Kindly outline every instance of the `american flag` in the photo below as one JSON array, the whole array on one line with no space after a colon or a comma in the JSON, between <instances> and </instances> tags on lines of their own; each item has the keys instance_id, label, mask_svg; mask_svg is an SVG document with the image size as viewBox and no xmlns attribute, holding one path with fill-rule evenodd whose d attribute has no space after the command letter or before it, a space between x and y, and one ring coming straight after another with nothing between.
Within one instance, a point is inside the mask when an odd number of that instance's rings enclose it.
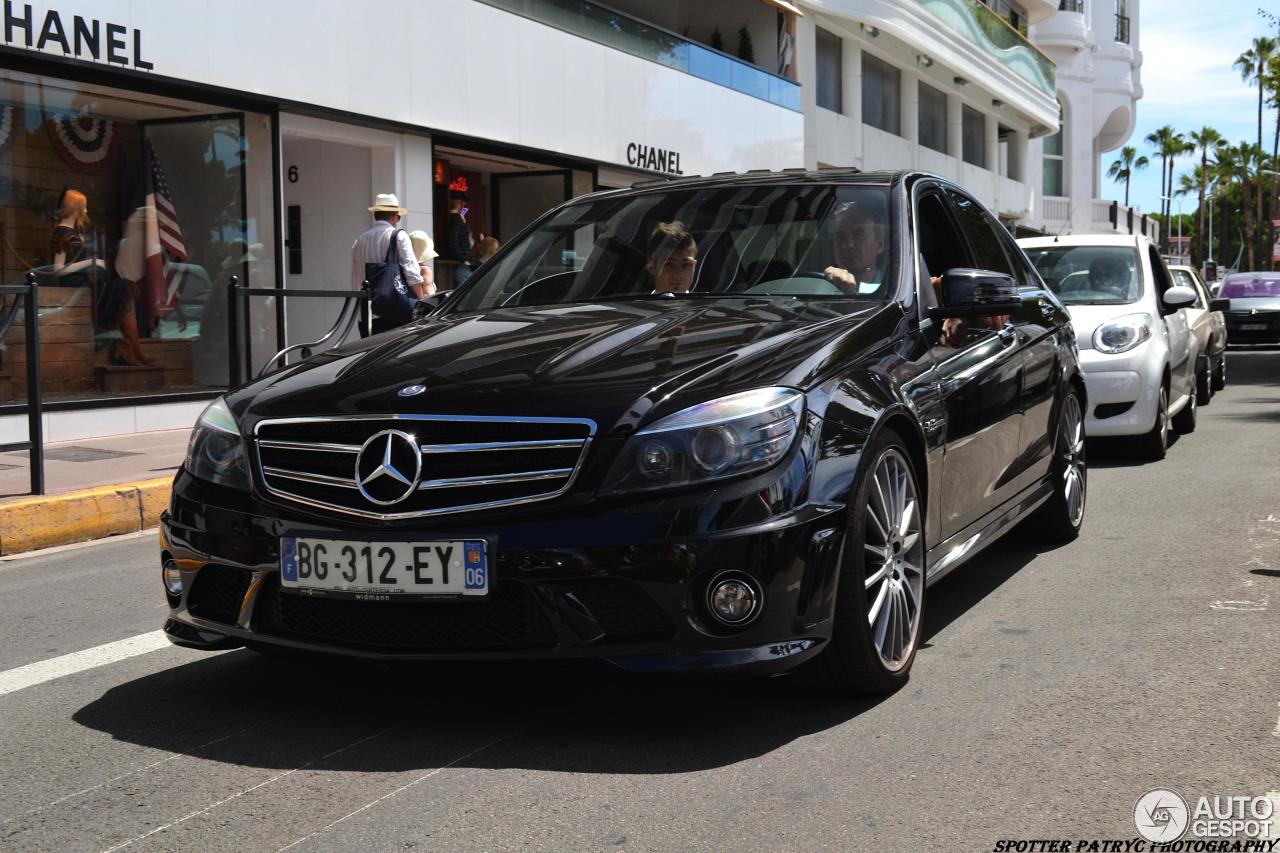
<instances>
[{"instance_id":1,"label":"american flag","mask_svg":"<svg viewBox=\"0 0 1280 853\"><path fill-rule=\"evenodd\" d=\"M147 163L145 206L155 213L147 221L146 253L149 306L152 323L172 312L177 306L177 298L186 277L185 268L176 265L185 263L188 258L176 209L173 203L167 179L150 140L145 140L144 145Z\"/></svg>"},{"instance_id":2,"label":"american flag","mask_svg":"<svg viewBox=\"0 0 1280 853\"><path fill-rule=\"evenodd\" d=\"M153 204L157 213L160 243L162 248L169 253L172 259L183 262L188 259L176 210L173 204L167 179L157 157L152 143L148 139L145 144L150 171L150 185L148 189L148 203Z\"/></svg>"}]
</instances>

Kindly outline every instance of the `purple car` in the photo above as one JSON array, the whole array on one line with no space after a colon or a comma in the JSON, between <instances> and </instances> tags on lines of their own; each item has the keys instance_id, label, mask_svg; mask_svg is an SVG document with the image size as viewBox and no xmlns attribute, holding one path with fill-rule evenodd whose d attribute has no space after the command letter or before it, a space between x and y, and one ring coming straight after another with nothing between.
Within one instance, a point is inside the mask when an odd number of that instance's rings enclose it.
<instances>
[{"instance_id":1,"label":"purple car","mask_svg":"<svg viewBox=\"0 0 1280 853\"><path fill-rule=\"evenodd\" d=\"M1243 272L1230 275L1222 282L1217 298L1230 301L1225 316L1229 344L1280 343L1280 272Z\"/></svg>"}]
</instances>

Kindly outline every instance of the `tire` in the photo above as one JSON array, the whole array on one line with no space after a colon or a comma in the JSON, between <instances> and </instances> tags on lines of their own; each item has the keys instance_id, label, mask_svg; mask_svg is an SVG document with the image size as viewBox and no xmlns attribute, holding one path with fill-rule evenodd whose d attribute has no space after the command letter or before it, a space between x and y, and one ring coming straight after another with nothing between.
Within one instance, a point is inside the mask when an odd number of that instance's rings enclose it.
<instances>
[{"instance_id":1,"label":"tire","mask_svg":"<svg viewBox=\"0 0 1280 853\"><path fill-rule=\"evenodd\" d=\"M893 430L885 430L872 442L862 457L871 462L861 468L853 489L833 616L832 636L825 649L808 665L809 673L820 688L844 695L884 694L905 685L923 631L925 550L923 531L923 505L908 452L902 439Z\"/></svg>"},{"instance_id":2,"label":"tire","mask_svg":"<svg viewBox=\"0 0 1280 853\"><path fill-rule=\"evenodd\" d=\"M1220 391L1225 389L1226 385L1226 353L1225 349L1219 353L1211 375L1211 389L1214 391Z\"/></svg>"},{"instance_id":3,"label":"tire","mask_svg":"<svg viewBox=\"0 0 1280 853\"><path fill-rule=\"evenodd\" d=\"M1139 439L1139 449L1143 458L1153 461L1158 461L1166 458L1169 438L1168 393L1168 389L1162 385L1159 394L1157 411L1154 423L1150 431Z\"/></svg>"},{"instance_id":4,"label":"tire","mask_svg":"<svg viewBox=\"0 0 1280 853\"><path fill-rule=\"evenodd\" d=\"M1210 359L1206 356L1198 359L1195 377L1195 396L1198 406L1205 406L1209 404L1212 396Z\"/></svg>"},{"instance_id":5,"label":"tire","mask_svg":"<svg viewBox=\"0 0 1280 853\"><path fill-rule=\"evenodd\" d=\"M1051 468L1052 496L1031 515L1023 526L1025 532L1044 542L1059 543L1072 541L1078 537L1083 526L1087 496L1087 465L1084 429L1084 416L1078 393L1071 389L1061 406Z\"/></svg>"},{"instance_id":6,"label":"tire","mask_svg":"<svg viewBox=\"0 0 1280 853\"><path fill-rule=\"evenodd\" d=\"M1197 427L1198 393L1194 391L1188 395L1188 402L1178 414L1172 418L1172 427L1180 434L1191 434Z\"/></svg>"}]
</instances>

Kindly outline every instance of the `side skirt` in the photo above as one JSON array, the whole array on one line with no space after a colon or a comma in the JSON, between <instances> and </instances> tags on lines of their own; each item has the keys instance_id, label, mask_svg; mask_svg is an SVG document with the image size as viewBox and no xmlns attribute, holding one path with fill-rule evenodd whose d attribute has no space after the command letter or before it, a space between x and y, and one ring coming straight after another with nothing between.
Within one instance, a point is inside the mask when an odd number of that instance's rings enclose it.
<instances>
[{"instance_id":1,"label":"side skirt","mask_svg":"<svg viewBox=\"0 0 1280 853\"><path fill-rule=\"evenodd\" d=\"M927 557L929 568L926 574L926 584L930 585L970 559L1013 527L1052 496L1052 484L1045 480L1028 488L1001 507L994 510L930 550Z\"/></svg>"}]
</instances>

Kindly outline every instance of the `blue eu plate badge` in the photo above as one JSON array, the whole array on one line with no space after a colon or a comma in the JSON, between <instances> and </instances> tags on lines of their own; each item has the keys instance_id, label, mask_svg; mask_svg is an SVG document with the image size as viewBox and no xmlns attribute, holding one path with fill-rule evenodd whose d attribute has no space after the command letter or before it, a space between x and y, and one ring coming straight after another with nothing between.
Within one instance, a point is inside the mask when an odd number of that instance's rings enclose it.
<instances>
[{"instance_id":1,"label":"blue eu plate badge","mask_svg":"<svg viewBox=\"0 0 1280 853\"><path fill-rule=\"evenodd\" d=\"M488 586L485 542L481 540L466 540L464 544L464 577L466 590L486 590Z\"/></svg>"},{"instance_id":2,"label":"blue eu plate badge","mask_svg":"<svg viewBox=\"0 0 1280 853\"><path fill-rule=\"evenodd\" d=\"M283 579L289 582L298 582L298 569L296 555L296 539L292 537L287 537L282 540L281 561L281 568Z\"/></svg>"}]
</instances>

